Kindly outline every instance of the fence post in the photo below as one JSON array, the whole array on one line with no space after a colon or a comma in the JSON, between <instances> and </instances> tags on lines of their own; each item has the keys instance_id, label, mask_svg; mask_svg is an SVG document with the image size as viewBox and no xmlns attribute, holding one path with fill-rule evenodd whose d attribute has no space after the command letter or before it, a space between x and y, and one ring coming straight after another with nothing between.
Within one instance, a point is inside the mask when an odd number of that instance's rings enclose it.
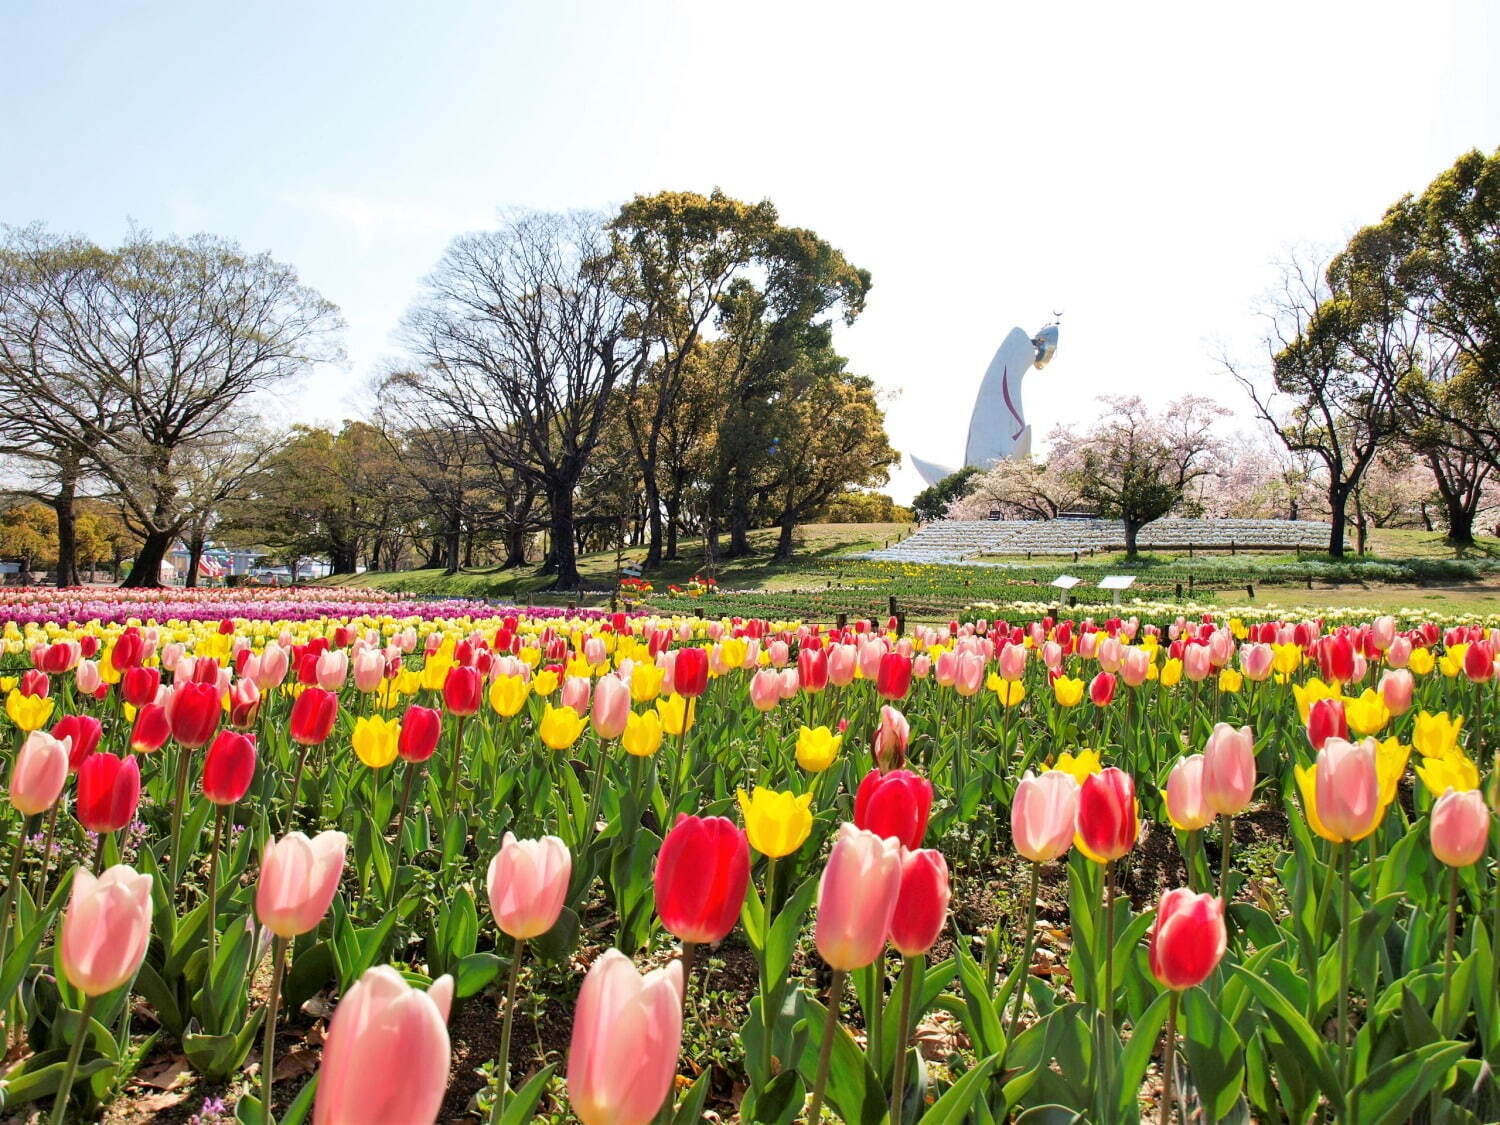
<instances>
[{"instance_id":1,"label":"fence post","mask_svg":"<svg viewBox=\"0 0 1500 1125\"><path fill-rule=\"evenodd\" d=\"M1194 575L1190 574L1188 580L1188 593L1190 597L1194 594L1195 579Z\"/></svg>"},{"instance_id":2,"label":"fence post","mask_svg":"<svg viewBox=\"0 0 1500 1125\"><path fill-rule=\"evenodd\" d=\"M896 615L896 631L898 636L905 634L905 616L903 612Z\"/></svg>"},{"instance_id":3,"label":"fence post","mask_svg":"<svg viewBox=\"0 0 1500 1125\"><path fill-rule=\"evenodd\" d=\"M847 624L847 612L839 612L836 616L836 628L841 631L845 629Z\"/></svg>"},{"instance_id":4,"label":"fence post","mask_svg":"<svg viewBox=\"0 0 1500 1125\"><path fill-rule=\"evenodd\" d=\"M695 614L698 619L704 619L704 609L700 606L695 608Z\"/></svg>"},{"instance_id":5,"label":"fence post","mask_svg":"<svg viewBox=\"0 0 1500 1125\"><path fill-rule=\"evenodd\" d=\"M1253 584L1248 583L1246 588L1248 597L1251 601L1255 599L1255 594Z\"/></svg>"},{"instance_id":6,"label":"fence post","mask_svg":"<svg viewBox=\"0 0 1500 1125\"><path fill-rule=\"evenodd\" d=\"M888 612L889 616L896 616L898 613L898 607L897 598L895 595L891 595L888 600Z\"/></svg>"},{"instance_id":7,"label":"fence post","mask_svg":"<svg viewBox=\"0 0 1500 1125\"><path fill-rule=\"evenodd\" d=\"M1181 600L1183 595L1183 589L1181 581L1175 584L1175 597L1177 600Z\"/></svg>"}]
</instances>

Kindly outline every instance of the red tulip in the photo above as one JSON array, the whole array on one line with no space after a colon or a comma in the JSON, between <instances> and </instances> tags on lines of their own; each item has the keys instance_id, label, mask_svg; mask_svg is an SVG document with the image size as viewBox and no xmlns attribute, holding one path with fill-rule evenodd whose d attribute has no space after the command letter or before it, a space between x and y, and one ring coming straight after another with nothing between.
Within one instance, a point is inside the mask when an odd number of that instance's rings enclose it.
<instances>
[{"instance_id":1,"label":"red tulip","mask_svg":"<svg viewBox=\"0 0 1500 1125\"><path fill-rule=\"evenodd\" d=\"M203 766L202 789L208 800L219 805L233 805L243 798L254 777L257 756L255 735L225 730L220 732L206 753Z\"/></svg>"},{"instance_id":2,"label":"red tulip","mask_svg":"<svg viewBox=\"0 0 1500 1125\"><path fill-rule=\"evenodd\" d=\"M158 668L135 667L124 672L120 682L120 693L125 702L139 708L155 700L160 686L160 672Z\"/></svg>"},{"instance_id":3,"label":"red tulip","mask_svg":"<svg viewBox=\"0 0 1500 1125\"><path fill-rule=\"evenodd\" d=\"M84 715L65 715L54 724L51 734L58 739L72 738L69 759L69 769L74 772L82 762L97 749L102 733L102 726L98 719Z\"/></svg>"},{"instance_id":4,"label":"red tulip","mask_svg":"<svg viewBox=\"0 0 1500 1125\"><path fill-rule=\"evenodd\" d=\"M948 869L942 853L932 849L907 850L903 857L900 889L890 927L889 943L904 956L911 957L927 953L935 943L945 923L950 897Z\"/></svg>"},{"instance_id":5,"label":"red tulip","mask_svg":"<svg viewBox=\"0 0 1500 1125\"><path fill-rule=\"evenodd\" d=\"M881 837L893 837L909 848L920 848L925 831L933 799L933 790L929 781L908 770L900 769L882 774L877 768L865 776L857 790L854 811L854 822L857 827L870 831Z\"/></svg>"},{"instance_id":6,"label":"red tulip","mask_svg":"<svg viewBox=\"0 0 1500 1125\"><path fill-rule=\"evenodd\" d=\"M20 693L25 696L41 698L47 698L50 693L50 679L46 673L35 669L28 669L20 676L18 685Z\"/></svg>"},{"instance_id":7,"label":"red tulip","mask_svg":"<svg viewBox=\"0 0 1500 1125\"><path fill-rule=\"evenodd\" d=\"M222 712L219 692L216 684L190 682L176 686L167 705L173 738L183 747L196 748L205 745L212 737L217 728Z\"/></svg>"},{"instance_id":8,"label":"red tulip","mask_svg":"<svg viewBox=\"0 0 1500 1125\"><path fill-rule=\"evenodd\" d=\"M1092 680L1089 686L1089 695L1093 704L1100 707L1107 706L1113 699L1116 686L1116 678L1113 674L1106 672L1100 672Z\"/></svg>"},{"instance_id":9,"label":"red tulip","mask_svg":"<svg viewBox=\"0 0 1500 1125\"><path fill-rule=\"evenodd\" d=\"M159 750L170 736L170 723L165 705L153 703L144 706L137 713L131 736L131 750L140 753L147 753Z\"/></svg>"},{"instance_id":10,"label":"red tulip","mask_svg":"<svg viewBox=\"0 0 1500 1125\"><path fill-rule=\"evenodd\" d=\"M435 709L412 704L403 715L398 744L398 754L407 762L420 762L428 760L435 751L440 737L441 725L440 713Z\"/></svg>"},{"instance_id":11,"label":"red tulip","mask_svg":"<svg viewBox=\"0 0 1500 1125\"><path fill-rule=\"evenodd\" d=\"M1307 727L1307 735L1313 750L1321 750L1330 737L1347 740L1349 732L1342 699L1327 698L1314 701L1309 708Z\"/></svg>"},{"instance_id":12,"label":"red tulip","mask_svg":"<svg viewBox=\"0 0 1500 1125\"><path fill-rule=\"evenodd\" d=\"M911 656L898 652L887 652L881 657L877 678L877 692L883 698L889 700L902 700L909 694L913 670Z\"/></svg>"},{"instance_id":13,"label":"red tulip","mask_svg":"<svg viewBox=\"0 0 1500 1125\"><path fill-rule=\"evenodd\" d=\"M260 689L253 679L242 678L235 681L230 691L230 725L239 728L248 728L253 727L257 719L261 701Z\"/></svg>"},{"instance_id":14,"label":"red tulip","mask_svg":"<svg viewBox=\"0 0 1500 1125\"><path fill-rule=\"evenodd\" d=\"M1464 654L1464 674L1471 682L1478 683L1486 682L1494 676L1494 653L1490 643L1483 641L1475 641L1470 643Z\"/></svg>"},{"instance_id":15,"label":"red tulip","mask_svg":"<svg viewBox=\"0 0 1500 1125\"><path fill-rule=\"evenodd\" d=\"M802 690L814 693L820 692L827 687L828 679L827 652L820 648L804 647L799 648L797 661L799 680Z\"/></svg>"},{"instance_id":16,"label":"red tulip","mask_svg":"<svg viewBox=\"0 0 1500 1125\"><path fill-rule=\"evenodd\" d=\"M1346 634L1338 634L1322 637L1318 643L1316 653L1321 675L1325 681L1350 682L1354 677L1354 645Z\"/></svg>"},{"instance_id":17,"label":"red tulip","mask_svg":"<svg viewBox=\"0 0 1500 1125\"><path fill-rule=\"evenodd\" d=\"M87 830L100 834L120 830L130 823L135 813L140 794L139 761L133 756L122 759L107 753L96 753L83 762L77 773L76 817Z\"/></svg>"},{"instance_id":18,"label":"red tulip","mask_svg":"<svg viewBox=\"0 0 1500 1125\"><path fill-rule=\"evenodd\" d=\"M1151 930L1148 960L1153 975L1167 988L1179 991L1198 986L1215 970L1227 947L1223 900L1208 894L1196 894L1184 887L1164 893Z\"/></svg>"},{"instance_id":19,"label":"red tulip","mask_svg":"<svg viewBox=\"0 0 1500 1125\"><path fill-rule=\"evenodd\" d=\"M477 669L469 666L456 665L447 672L442 691L445 707L449 713L459 717L472 716L479 711L483 698L483 679Z\"/></svg>"},{"instance_id":20,"label":"red tulip","mask_svg":"<svg viewBox=\"0 0 1500 1125\"><path fill-rule=\"evenodd\" d=\"M744 831L727 818L689 816L681 813L661 844L654 875L656 906L664 927L682 942L699 944L721 942L733 927L744 903L750 868L750 850Z\"/></svg>"},{"instance_id":21,"label":"red tulip","mask_svg":"<svg viewBox=\"0 0 1500 1125\"><path fill-rule=\"evenodd\" d=\"M703 648L689 647L678 650L674 663L673 682L676 693L687 698L699 697L706 691L708 676L708 653Z\"/></svg>"},{"instance_id":22,"label":"red tulip","mask_svg":"<svg viewBox=\"0 0 1500 1125\"><path fill-rule=\"evenodd\" d=\"M140 665L145 655L145 642L138 629L132 627L125 630L116 640L110 654L110 660L116 670L122 672Z\"/></svg>"},{"instance_id":23,"label":"red tulip","mask_svg":"<svg viewBox=\"0 0 1500 1125\"><path fill-rule=\"evenodd\" d=\"M304 689L293 705L290 716L290 738L300 745L320 745L329 737L338 712L338 699L333 693L317 688L310 687Z\"/></svg>"},{"instance_id":24,"label":"red tulip","mask_svg":"<svg viewBox=\"0 0 1500 1125\"><path fill-rule=\"evenodd\" d=\"M1086 855L1097 862L1106 863L1121 858L1133 847L1139 832L1139 816L1133 777L1114 767L1107 767L1100 772L1086 777L1080 791L1076 830L1076 841Z\"/></svg>"}]
</instances>

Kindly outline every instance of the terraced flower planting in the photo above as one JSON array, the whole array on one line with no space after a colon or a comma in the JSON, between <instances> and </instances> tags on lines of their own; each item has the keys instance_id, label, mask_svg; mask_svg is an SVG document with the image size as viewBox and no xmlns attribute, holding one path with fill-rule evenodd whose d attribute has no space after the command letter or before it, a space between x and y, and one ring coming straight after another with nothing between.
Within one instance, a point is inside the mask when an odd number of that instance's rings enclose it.
<instances>
[{"instance_id":1,"label":"terraced flower planting","mask_svg":"<svg viewBox=\"0 0 1500 1125\"><path fill-rule=\"evenodd\" d=\"M1482 1122L1500 1119L1500 992L1496 728L1500 619L1269 619L1152 605L1052 619L1045 602L898 631L880 610L842 627L723 613L728 595L704 594L684 615L517 611L322 591L172 595L21 593L2 607L6 745L0 999L5 1041L0 1110L18 1120L317 1122L910 1122L1197 1121Z\"/></svg>"}]
</instances>

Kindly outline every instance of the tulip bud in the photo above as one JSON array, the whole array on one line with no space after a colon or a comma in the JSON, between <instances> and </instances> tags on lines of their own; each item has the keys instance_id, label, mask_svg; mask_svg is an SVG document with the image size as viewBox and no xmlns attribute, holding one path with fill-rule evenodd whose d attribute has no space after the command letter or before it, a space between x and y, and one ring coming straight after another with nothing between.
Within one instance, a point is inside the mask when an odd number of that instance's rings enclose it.
<instances>
[{"instance_id":1,"label":"tulip bud","mask_svg":"<svg viewBox=\"0 0 1500 1125\"><path fill-rule=\"evenodd\" d=\"M72 985L90 997L104 996L130 981L140 967L149 943L153 910L151 894L152 878L120 863L97 877L81 866L75 871L68 905L63 918L58 953L64 975Z\"/></svg>"},{"instance_id":2,"label":"tulip bud","mask_svg":"<svg viewBox=\"0 0 1500 1125\"><path fill-rule=\"evenodd\" d=\"M253 780L257 759L255 735L225 730L219 733L205 755L202 780L203 793L208 800L219 805L233 805L243 798Z\"/></svg>"},{"instance_id":3,"label":"tulip bud","mask_svg":"<svg viewBox=\"0 0 1500 1125\"><path fill-rule=\"evenodd\" d=\"M1209 810L1215 814L1234 816L1244 811L1253 798L1256 776L1253 734L1249 726L1235 728L1223 722L1215 726L1204 749L1202 779L1203 796Z\"/></svg>"},{"instance_id":4,"label":"tulip bud","mask_svg":"<svg viewBox=\"0 0 1500 1125\"><path fill-rule=\"evenodd\" d=\"M277 936L284 938L295 937L315 929L328 911L342 875L347 851L347 838L343 832L325 831L310 839L302 832L293 832L265 844L256 894L256 914L261 923Z\"/></svg>"},{"instance_id":5,"label":"tulip bud","mask_svg":"<svg viewBox=\"0 0 1500 1125\"><path fill-rule=\"evenodd\" d=\"M1170 772L1165 792L1165 802L1168 816L1173 826L1181 831L1189 832L1203 829L1215 819L1215 813L1205 801L1204 786L1204 755L1195 754L1180 759Z\"/></svg>"},{"instance_id":6,"label":"tulip bud","mask_svg":"<svg viewBox=\"0 0 1500 1125\"><path fill-rule=\"evenodd\" d=\"M1047 863L1065 853L1073 841L1078 802L1078 784L1071 775L1060 770L1050 770L1039 775L1029 770L1018 784L1011 808L1012 836L1017 852L1032 863Z\"/></svg>"},{"instance_id":7,"label":"tulip bud","mask_svg":"<svg viewBox=\"0 0 1500 1125\"><path fill-rule=\"evenodd\" d=\"M744 831L724 817L700 817L681 814L663 840L657 859L654 876L656 907L664 928L683 942L699 944L721 942L734 926L744 902L750 874L750 850Z\"/></svg>"},{"instance_id":8,"label":"tulip bud","mask_svg":"<svg viewBox=\"0 0 1500 1125\"><path fill-rule=\"evenodd\" d=\"M1328 698L1314 701L1309 708L1307 723L1307 734L1310 744L1314 750L1321 750L1330 738L1347 739L1349 730L1342 699Z\"/></svg>"},{"instance_id":9,"label":"tulip bud","mask_svg":"<svg viewBox=\"0 0 1500 1125\"><path fill-rule=\"evenodd\" d=\"M36 815L52 807L58 799L68 775L71 743L37 729L27 735L15 759L9 781L9 801L23 818Z\"/></svg>"},{"instance_id":10,"label":"tulip bud","mask_svg":"<svg viewBox=\"0 0 1500 1125\"><path fill-rule=\"evenodd\" d=\"M1080 791L1076 833L1077 843L1083 852L1095 862L1106 863L1122 858L1133 847L1139 832L1139 815L1133 777L1114 767L1107 767L1098 773L1086 776Z\"/></svg>"},{"instance_id":11,"label":"tulip bud","mask_svg":"<svg viewBox=\"0 0 1500 1125\"><path fill-rule=\"evenodd\" d=\"M571 854L561 838L549 835L537 840L517 840L513 833L506 832L500 849L488 866L487 887L490 904L500 930L514 939L530 939L546 933L557 921L563 907L572 870Z\"/></svg>"},{"instance_id":12,"label":"tulip bud","mask_svg":"<svg viewBox=\"0 0 1500 1125\"><path fill-rule=\"evenodd\" d=\"M1226 951L1227 943L1223 900L1207 894L1196 894L1184 887L1164 893L1151 930L1148 960L1151 971L1161 984L1175 992L1198 986L1212 974Z\"/></svg>"},{"instance_id":13,"label":"tulip bud","mask_svg":"<svg viewBox=\"0 0 1500 1125\"><path fill-rule=\"evenodd\" d=\"M930 849L905 850L902 860L900 885L895 909L892 916L889 935L890 944L906 958L926 954L935 943L945 924L950 896L948 869L944 858L940 852Z\"/></svg>"},{"instance_id":14,"label":"tulip bud","mask_svg":"<svg viewBox=\"0 0 1500 1125\"><path fill-rule=\"evenodd\" d=\"M920 848L925 833L933 798L932 784L911 771L900 769L884 773L877 769L870 771L859 785L855 799L854 822L857 827L868 830L880 837L891 837L911 849Z\"/></svg>"},{"instance_id":15,"label":"tulip bud","mask_svg":"<svg viewBox=\"0 0 1500 1125\"><path fill-rule=\"evenodd\" d=\"M1462 792L1449 788L1434 804L1431 815L1430 835L1433 854L1441 862L1451 867L1471 866L1483 856L1488 840L1490 817L1482 796L1477 790Z\"/></svg>"},{"instance_id":16,"label":"tulip bud","mask_svg":"<svg viewBox=\"0 0 1500 1125\"><path fill-rule=\"evenodd\" d=\"M886 941L902 883L901 842L893 837L881 837L845 822L840 829L820 881L815 939L820 955L831 968L842 971L861 969L877 960Z\"/></svg>"},{"instance_id":17,"label":"tulip bud","mask_svg":"<svg viewBox=\"0 0 1500 1125\"><path fill-rule=\"evenodd\" d=\"M647 1125L655 1118L671 1091L681 1045L683 980L680 960L641 976L620 951L611 948L596 960L586 976L575 1007L567 1074L570 1108L584 1125Z\"/></svg>"},{"instance_id":18,"label":"tulip bud","mask_svg":"<svg viewBox=\"0 0 1500 1125\"><path fill-rule=\"evenodd\" d=\"M333 693L320 688L307 687L298 695L292 707L289 719L289 734L292 741L300 745L309 746L320 745L329 737L338 712L338 698Z\"/></svg>"},{"instance_id":19,"label":"tulip bud","mask_svg":"<svg viewBox=\"0 0 1500 1125\"><path fill-rule=\"evenodd\" d=\"M77 797L75 813L79 821L87 830L100 834L117 831L128 825L134 816L140 795L139 761L133 756L123 759L107 753L95 753L80 764L77 773Z\"/></svg>"},{"instance_id":20,"label":"tulip bud","mask_svg":"<svg viewBox=\"0 0 1500 1125\"><path fill-rule=\"evenodd\" d=\"M102 734L102 726L99 720L91 716L73 714L63 716L52 726L51 735L60 741L70 739L69 769L74 772L80 763L97 750Z\"/></svg>"}]
</instances>

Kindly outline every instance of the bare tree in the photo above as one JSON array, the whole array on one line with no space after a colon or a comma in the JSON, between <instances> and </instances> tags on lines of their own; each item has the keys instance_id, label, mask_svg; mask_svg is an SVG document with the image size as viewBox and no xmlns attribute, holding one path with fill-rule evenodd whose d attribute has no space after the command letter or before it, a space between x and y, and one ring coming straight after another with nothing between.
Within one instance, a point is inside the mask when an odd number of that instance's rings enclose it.
<instances>
[{"instance_id":1,"label":"bare tree","mask_svg":"<svg viewBox=\"0 0 1500 1125\"><path fill-rule=\"evenodd\" d=\"M233 437L235 409L260 390L339 354L330 337L339 322L334 306L298 281L294 270L264 254L247 255L231 242L208 235L158 241L134 231L121 248L109 252L77 239L61 239L37 228L9 232L0 260L0 404L29 411L58 449L77 441L144 537L126 586L158 585L162 559L198 508L184 479L190 454Z\"/></svg>"},{"instance_id":2,"label":"bare tree","mask_svg":"<svg viewBox=\"0 0 1500 1125\"><path fill-rule=\"evenodd\" d=\"M1394 308L1370 327L1362 325L1348 294L1335 292L1320 261L1296 253L1283 264L1281 284L1271 299L1264 341L1269 361L1270 388L1225 357L1224 365L1244 387L1259 415L1291 453L1315 456L1325 468L1330 522L1329 554L1343 556L1348 505L1374 456L1391 441L1397 430L1396 389L1399 369L1408 366L1399 355L1408 338L1396 329Z\"/></svg>"},{"instance_id":3,"label":"bare tree","mask_svg":"<svg viewBox=\"0 0 1500 1125\"><path fill-rule=\"evenodd\" d=\"M405 324L406 340L420 363L416 371L391 376L392 388L429 404L433 425L460 424L476 436L495 463L518 473L548 499L555 590L579 589L574 530L575 490L596 445L615 385L637 360L641 345L626 333L628 308L613 284L614 262L599 215L524 213L508 217L498 230L462 235L450 245Z\"/></svg>"}]
</instances>

